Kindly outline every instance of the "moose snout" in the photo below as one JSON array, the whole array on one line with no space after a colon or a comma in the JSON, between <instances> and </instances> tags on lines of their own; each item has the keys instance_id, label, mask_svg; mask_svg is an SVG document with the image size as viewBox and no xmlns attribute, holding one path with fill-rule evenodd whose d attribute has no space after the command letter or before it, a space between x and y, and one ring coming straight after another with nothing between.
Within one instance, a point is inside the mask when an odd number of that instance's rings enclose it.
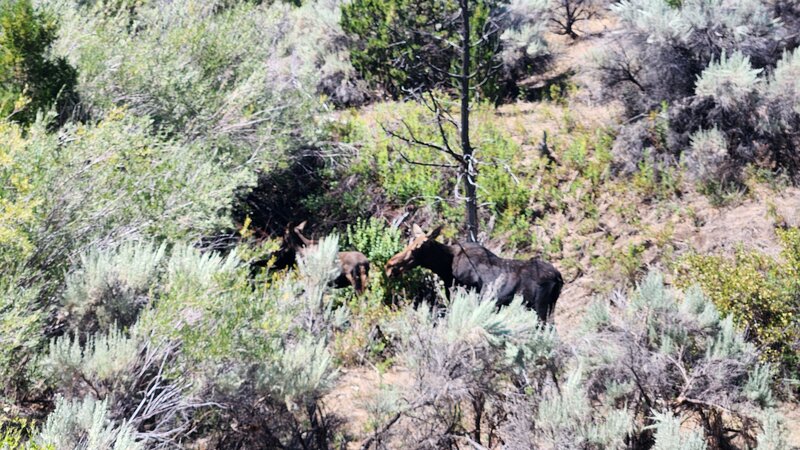
<instances>
[{"instance_id":1,"label":"moose snout","mask_svg":"<svg viewBox=\"0 0 800 450\"><path fill-rule=\"evenodd\" d=\"M400 274L401 270L397 267L386 264L388 265L385 268L385 273L387 277L391 278L396 276Z\"/></svg>"}]
</instances>

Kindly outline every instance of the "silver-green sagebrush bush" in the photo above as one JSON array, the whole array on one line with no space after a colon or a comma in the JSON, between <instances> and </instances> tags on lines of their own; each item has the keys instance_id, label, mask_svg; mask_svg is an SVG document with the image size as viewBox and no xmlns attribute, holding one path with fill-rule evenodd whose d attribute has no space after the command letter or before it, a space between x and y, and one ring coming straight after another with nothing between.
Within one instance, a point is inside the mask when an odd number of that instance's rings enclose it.
<instances>
[{"instance_id":1,"label":"silver-green sagebrush bush","mask_svg":"<svg viewBox=\"0 0 800 450\"><path fill-rule=\"evenodd\" d=\"M13 399L25 392L27 368L26 363L38 350L44 339L41 333L42 325L46 319L46 314L38 306L39 287L35 285L26 287L21 286L17 278L4 276L0 281L0 386L0 396Z\"/></svg>"},{"instance_id":2,"label":"silver-green sagebrush bush","mask_svg":"<svg viewBox=\"0 0 800 450\"><path fill-rule=\"evenodd\" d=\"M488 433L490 442L500 436L498 416L507 410L508 403L525 396L525 389L538 390L549 381L549 370L559 357L558 340L552 327L540 325L534 313L524 308L520 298L498 312L491 296L458 290L454 294L446 313L423 306L416 310L409 308L401 318L389 328L400 340L398 358L412 373L413 383L400 392L401 400L397 401L394 412L387 421L377 426L369 444L379 447L399 445L421 448L436 448L486 439L483 433ZM473 420L467 424L466 411L470 412Z\"/></svg>"},{"instance_id":3,"label":"silver-green sagebrush bush","mask_svg":"<svg viewBox=\"0 0 800 450\"><path fill-rule=\"evenodd\" d=\"M670 412L656 413L653 417L654 425L651 426L654 430L654 444L652 448L655 450L678 450L682 449L691 450L707 450L708 446L702 434L694 430L681 430L681 420Z\"/></svg>"},{"instance_id":4,"label":"silver-green sagebrush bush","mask_svg":"<svg viewBox=\"0 0 800 450\"><path fill-rule=\"evenodd\" d=\"M55 409L48 417L36 440L40 445L81 450L138 450L146 448L141 442L137 442L133 436L133 431L126 423L119 424L109 423L107 402L88 397L81 400L67 400L62 397L57 397Z\"/></svg>"},{"instance_id":5,"label":"silver-green sagebrush bush","mask_svg":"<svg viewBox=\"0 0 800 450\"><path fill-rule=\"evenodd\" d=\"M83 2L63 0L56 7L63 20L57 50L76 65L80 74L78 90L90 113L101 116L119 105L125 105L135 114L153 118L157 127L180 135L185 140L207 144L210 157L220 157L241 165L252 158L271 165L285 150L316 142L317 128L313 114L319 107L316 91L326 51L333 43L336 33L329 37L329 30L337 24L322 14L331 8L318 8L314 3L297 9L282 2L204 2L192 0L144 2L110 16L99 9Z\"/></svg>"},{"instance_id":6,"label":"silver-green sagebrush bush","mask_svg":"<svg viewBox=\"0 0 800 450\"><path fill-rule=\"evenodd\" d=\"M461 443L491 447L501 441L510 448L564 448L617 449L644 446L664 449L738 447L786 448L785 426L772 407L775 402L770 387L772 370L760 362L755 347L746 341L731 319L720 316L713 304L694 288L683 294L667 289L660 274L650 273L630 295L616 294L612 304L598 301L588 310L578 346L568 350L560 344L551 328L542 326L517 302L498 311L490 298L464 292L456 293L446 313L410 309L391 331L401 340L398 360L411 371L412 382L392 395L376 398L373 434L366 443L375 448L392 448L399 445L434 448Z\"/></svg>"},{"instance_id":7,"label":"silver-green sagebrush bush","mask_svg":"<svg viewBox=\"0 0 800 450\"><path fill-rule=\"evenodd\" d=\"M238 187L247 184L254 176L243 166L230 165L223 160L209 159L206 151L200 145L180 143L154 131L152 120L121 110L112 111L104 120L91 124L68 124L56 134L48 134L41 123L34 124L29 132L19 138L27 152L19 156L25 158L26 193L32 203L30 223L25 223L26 250L18 252L14 263L31 266L47 274L48 283L60 283L66 263L93 248L113 248L118 242L130 240L172 240L193 239L229 226L233 192Z\"/></svg>"},{"instance_id":8,"label":"silver-green sagebrush bush","mask_svg":"<svg viewBox=\"0 0 800 450\"><path fill-rule=\"evenodd\" d=\"M736 439L752 442L760 432L758 412L772 406L774 401L770 388L770 368L759 362L757 351L734 326L731 317L722 318L712 303L698 289L690 289L679 302L676 293L666 288L659 273L650 273L629 297L617 296L615 306L596 304L587 318L583 344L577 351L578 359L587 376L586 388L590 398L626 405L635 418L632 439L645 442L653 438L653 429L669 435L669 419L665 414L700 418L697 431L711 446L729 445ZM738 423L736 429L723 424Z\"/></svg>"},{"instance_id":9,"label":"silver-green sagebrush bush","mask_svg":"<svg viewBox=\"0 0 800 450\"><path fill-rule=\"evenodd\" d=\"M81 256L79 269L67 276L63 304L63 320L70 324L68 328L74 331L89 332L97 330L107 330L115 324L124 327L133 325L140 309L150 300L150 290L157 286L159 268L165 252L165 245L157 246L139 242L125 242L116 248L101 250L95 249Z\"/></svg>"},{"instance_id":10,"label":"silver-green sagebrush bush","mask_svg":"<svg viewBox=\"0 0 800 450\"><path fill-rule=\"evenodd\" d=\"M320 239L319 246L307 249L299 265L299 270L254 289L247 277L247 270L234 254L224 257L183 245L174 247L167 263L166 278L162 283L158 299L141 315L139 326L157 341L164 339L181 343L180 353L172 356L168 368L180 368L181 379L193 381L188 393L193 405L203 403L196 415L203 429L214 430L209 437L220 445L277 446L320 448L334 436L335 425L322 407L321 399L331 386L336 374L336 366L328 349L332 331L346 322L346 310L334 307L327 283L337 275L337 238ZM243 425L236 429L229 429L226 424L232 422Z\"/></svg>"},{"instance_id":11,"label":"silver-green sagebrush bush","mask_svg":"<svg viewBox=\"0 0 800 450\"><path fill-rule=\"evenodd\" d=\"M82 402L81 408L88 408L87 403L98 399L97 409L102 405L102 420L108 423L109 430L115 424L130 430L126 434L150 448L172 447L182 440L191 428L191 413L204 404L190 393L191 384L179 368L169 366L175 361L179 347L176 342L160 341L135 329L129 335L115 328L105 333L90 335L82 345L78 337L64 336L51 341L49 353L40 360L40 372L51 389L73 403L65 404L66 412ZM57 408L48 418L53 427L64 426L65 419ZM72 438L79 439L79 432L75 429ZM90 427L82 423L69 425ZM70 435L64 435L62 439L70 439ZM96 408L95 416L101 414ZM93 423L89 429L96 429Z\"/></svg>"},{"instance_id":12,"label":"silver-green sagebrush bush","mask_svg":"<svg viewBox=\"0 0 800 450\"><path fill-rule=\"evenodd\" d=\"M596 72L607 96L623 100L633 121L622 129L623 142L615 144L617 165L622 171L635 171L640 162L656 155L663 160L676 161L683 151L688 154L683 160L689 165L705 159L704 155L692 155L698 151L692 143L697 132L716 128L726 139L724 169L713 173L688 167L690 174L699 182L729 182L741 179L741 167L746 164L767 160L796 177L797 155L790 150L800 139L797 133L798 116L793 103L793 82L785 83L783 74L791 72L794 35L787 24L796 22L798 10L762 0L688 0L675 3L661 0L627 0L611 5L611 11L623 24L619 31L608 36L603 50L597 55ZM647 125L658 112L666 117L665 128L656 134L656 127ZM781 84L783 94L776 96L773 84ZM645 127L649 132L636 131Z\"/></svg>"}]
</instances>

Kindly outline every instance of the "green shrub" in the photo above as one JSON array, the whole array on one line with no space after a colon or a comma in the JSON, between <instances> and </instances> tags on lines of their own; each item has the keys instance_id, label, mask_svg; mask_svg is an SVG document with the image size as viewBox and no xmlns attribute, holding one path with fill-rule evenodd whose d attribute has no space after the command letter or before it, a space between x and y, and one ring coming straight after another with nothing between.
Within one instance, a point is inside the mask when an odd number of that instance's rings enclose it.
<instances>
[{"instance_id":1,"label":"green shrub","mask_svg":"<svg viewBox=\"0 0 800 450\"><path fill-rule=\"evenodd\" d=\"M451 44L460 42L459 2L449 0L428 0L421 2L402 0L357 0L342 5L342 28L356 40L351 48L351 60L354 66L369 82L382 88L395 99L410 91L450 87L453 83L446 71L453 71L461 64L458 46ZM508 3L491 0L469 1L471 37L471 71L479 74L487 80L480 89L490 100L505 94L503 83L508 81L514 83L532 71L535 62L540 62L548 52L546 41L542 37L547 6L543 1Z\"/></svg>"},{"instance_id":2,"label":"green shrub","mask_svg":"<svg viewBox=\"0 0 800 450\"><path fill-rule=\"evenodd\" d=\"M85 450L101 450L105 449L122 450L134 450L145 449L144 445L133 438L133 430L125 423L116 424L108 421L108 407L106 401L98 401L91 397L87 397L82 400L66 400L61 397L57 397L54 411L48 416L44 425L36 440L44 446Z\"/></svg>"},{"instance_id":3,"label":"green shrub","mask_svg":"<svg viewBox=\"0 0 800 450\"><path fill-rule=\"evenodd\" d=\"M72 338L67 335L55 339L50 342L49 352L42 360L42 371L56 389L63 393L70 393L72 398L76 393L84 395L91 391L94 395L101 395L104 399L115 392L131 386L131 379L136 375L142 344L138 338L128 336L116 329L111 329L106 332L94 334L85 339L85 344L81 347L79 336Z\"/></svg>"},{"instance_id":4,"label":"green shrub","mask_svg":"<svg viewBox=\"0 0 800 450\"><path fill-rule=\"evenodd\" d=\"M365 254L370 263L377 268L382 268L390 258L404 248L401 232L399 228L391 227L387 226L384 220L374 218L368 220L358 219L354 225L348 225L345 236L345 248L351 247Z\"/></svg>"},{"instance_id":5,"label":"green shrub","mask_svg":"<svg viewBox=\"0 0 800 450\"><path fill-rule=\"evenodd\" d=\"M585 374L587 395L596 402L630 410L634 419L628 443L652 443L653 437L658 448L684 448L676 443L708 444L712 448L728 445L736 438L755 439L761 432L758 422L761 414L776 404L770 386L771 366L761 362L757 350L734 325L732 316L723 317L711 301L696 286L681 294L666 288L660 274L650 272L629 296L618 294L613 297L613 306L608 302L599 302L591 306L584 319L582 344L576 350L577 362ZM690 417L702 417L695 432L673 426L672 414L679 416L679 423ZM725 425L732 423L741 424L734 431Z\"/></svg>"},{"instance_id":6,"label":"green shrub","mask_svg":"<svg viewBox=\"0 0 800 450\"><path fill-rule=\"evenodd\" d=\"M779 364L788 376L797 377L800 364L800 279L800 229L777 230L783 249L779 259L754 251L738 250L732 259L719 256L693 255L682 259L678 266L681 284L698 283L723 313L731 315L742 329L746 329L749 337L762 348L767 359Z\"/></svg>"},{"instance_id":7,"label":"green shrub","mask_svg":"<svg viewBox=\"0 0 800 450\"><path fill-rule=\"evenodd\" d=\"M37 300L41 290L37 285L25 287L21 286L21 280L13 276L9 273L0 280L0 387L0 395L12 399L25 392L27 381L28 369L27 365L38 351L43 341L42 327L47 318L46 312L41 309Z\"/></svg>"},{"instance_id":8,"label":"green shrub","mask_svg":"<svg viewBox=\"0 0 800 450\"><path fill-rule=\"evenodd\" d=\"M38 113L53 106L66 115L66 107L75 102L76 70L63 58L49 58L48 52L57 35L57 25L54 17L40 9L34 7L31 0L2 0L0 4L0 117L17 121L24 124L33 122Z\"/></svg>"},{"instance_id":9,"label":"green shrub","mask_svg":"<svg viewBox=\"0 0 800 450\"><path fill-rule=\"evenodd\" d=\"M382 104L373 116L348 118L338 129L345 134L342 138L360 146L360 153L350 170L358 175L365 191L382 193L383 200L396 207L412 205L428 207L446 223L462 223L463 206L457 196L463 194L455 169L447 166L454 163L447 154L421 146L414 146L395 138L386 138L385 133L374 123L403 132L411 132L417 138L442 145L442 137L436 124L430 120L429 111L422 105L411 102ZM472 140L478 165L478 196L484 218L496 216L497 234L514 230L519 216L533 217L531 201L535 194L531 187L536 162L528 162L520 148L498 121L491 106L482 104L473 111ZM445 131L450 142L457 141L456 130L448 126ZM531 238L528 234L515 238L518 242L528 244ZM402 117L402 123L398 123L397 117Z\"/></svg>"},{"instance_id":10,"label":"green shrub","mask_svg":"<svg viewBox=\"0 0 800 450\"><path fill-rule=\"evenodd\" d=\"M28 234L33 248L29 257L35 267L57 273L65 268L65 262L87 251L89 243L102 247L112 247L115 241L134 238L179 240L183 238L195 238L230 226L230 211L234 189L250 182L255 177L247 168L229 161L208 159L206 149L197 144L184 144L154 133L152 121L121 110L116 110L97 124L68 124L61 131L60 142L38 128L27 136L23 145L30 150L29 162L30 196L36 200L35 221Z\"/></svg>"},{"instance_id":11,"label":"green shrub","mask_svg":"<svg viewBox=\"0 0 800 450\"><path fill-rule=\"evenodd\" d=\"M6 422L0 422L0 450L57 450L53 445L40 445L28 438L36 432L33 422L23 419L18 419Z\"/></svg>"},{"instance_id":12,"label":"green shrub","mask_svg":"<svg viewBox=\"0 0 800 450\"><path fill-rule=\"evenodd\" d=\"M168 2L145 2L132 10L124 9L112 15L77 0L58 3L62 26L56 51L72 60L80 73L78 90L87 110L96 117L103 117L122 105L135 115L151 117L157 130L173 133L183 140L208 144L208 153L205 158L240 164L253 159L271 169L290 151L314 145L320 140L319 127L314 114L321 107L318 97L306 93L315 89L328 48L333 38L326 35L331 19L321 25L319 17L309 14L328 10L311 6L295 8L282 2L226 2L206 2L201 5L191 0ZM309 37L311 33L324 36L318 40Z\"/></svg>"},{"instance_id":13,"label":"green shrub","mask_svg":"<svg viewBox=\"0 0 800 450\"><path fill-rule=\"evenodd\" d=\"M36 251L35 238L35 230L41 219L41 206L44 202L44 197L40 197L42 185L48 181L41 166L51 164L47 150L54 142L46 133L43 127L32 127L24 137L22 128L18 125L3 120L0 124L0 139L4 144L0 149L0 197L3 207L0 211L0 263L5 271L11 272L10 267L30 257Z\"/></svg>"},{"instance_id":14,"label":"green shrub","mask_svg":"<svg viewBox=\"0 0 800 450\"><path fill-rule=\"evenodd\" d=\"M202 398L206 406L199 414L203 432L213 439L217 436L249 448L263 445L293 448L309 447L310 443L333 438L334 423L329 423L319 403L337 374L329 345L334 332L347 326L349 315L347 308L337 305L328 288L328 281L337 275L336 261L338 249L336 239L321 239L319 246L309 249L300 260L297 270L253 288L247 277L247 271L233 254L227 257L201 252L187 245L175 246L170 257L162 293L152 307L141 316L139 326L155 340L180 341L182 350L172 360L173 368L193 382L192 393ZM231 421L253 424L245 432L228 429Z\"/></svg>"},{"instance_id":15,"label":"green shrub","mask_svg":"<svg viewBox=\"0 0 800 450\"><path fill-rule=\"evenodd\" d=\"M67 276L63 302L63 308L70 330L86 333L101 330L107 330L114 326L128 327L134 324L140 310L149 300L150 291L156 284L159 266L165 251L165 246L156 247L152 245L133 242L127 242L114 249L102 251L95 250L82 256L79 269Z\"/></svg>"}]
</instances>

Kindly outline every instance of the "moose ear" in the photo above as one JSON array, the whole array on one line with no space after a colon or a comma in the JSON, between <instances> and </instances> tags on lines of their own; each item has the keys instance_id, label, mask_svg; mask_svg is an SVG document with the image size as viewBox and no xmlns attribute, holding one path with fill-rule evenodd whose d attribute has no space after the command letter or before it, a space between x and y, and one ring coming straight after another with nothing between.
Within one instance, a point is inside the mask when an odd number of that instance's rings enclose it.
<instances>
[{"instance_id":1,"label":"moose ear","mask_svg":"<svg viewBox=\"0 0 800 450\"><path fill-rule=\"evenodd\" d=\"M422 231L422 230L417 224L413 224L412 227L412 236L415 237L421 236L426 234Z\"/></svg>"},{"instance_id":2,"label":"moose ear","mask_svg":"<svg viewBox=\"0 0 800 450\"><path fill-rule=\"evenodd\" d=\"M440 233L443 228L444 225L440 225L433 230L427 235L428 239L435 239Z\"/></svg>"}]
</instances>

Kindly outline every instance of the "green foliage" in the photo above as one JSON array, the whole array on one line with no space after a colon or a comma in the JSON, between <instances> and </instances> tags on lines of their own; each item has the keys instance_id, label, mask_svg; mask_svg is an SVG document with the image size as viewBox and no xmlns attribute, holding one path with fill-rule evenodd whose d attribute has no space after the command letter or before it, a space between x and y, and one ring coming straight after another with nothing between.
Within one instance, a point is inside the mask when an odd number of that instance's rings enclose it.
<instances>
[{"instance_id":1,"label":"green foliage","mask_svg":"<svg viewBox=\"0 0 800 450\"><path fill-rule=\"evenodd\" d=\"M670 412L656 413L653 418L656 423L652 426L655 430L654 437L655 442L653 448L655 450L707 450L708 448L706 441L701 434L694 431L681 431L681 420Z\"/></svg>"},{"instance_id":2,"label":"green foliage","mask_svg":"<svg viewBox=\"0 0 800 450\"><path fill-rule=\"evenodd\" d=\"M23 137L21 126L3 121L0 125L0 139L4 144L0 149L0 221L0 263L2 267L9 268L32 255L35 249L33 233L40 215L39 206L43 203L43 199L38 197L37 189L42 181L37 171L40 161L36 146L29 145L35 139ZM39 129L31 130L31 135L39 137L43 131Z\"/></svg>"},{"instance_id":3,"label":"green foliage","mask_svg":"<svg viewBox=\"0 0 800 450\"><path fill-rule=\"evenodd\" d=\"M165 246L156 247L148 244L133 242L125 242L117 248L101 251L95 251L81 255L80 269L67 276L62 308L72 331L90 332L98 330L107 330L116 325L127 327L133 325L140 309L148 300L149 291L156 283L159 267L165 251Z\"/></svg>"},{"instance_id":4,"label":"green foliage","mask_svg":"<svg viewBox=\"0 0 800 450\"><path fill-rule=\"evenodd\" d=\"M28 438L36 432L32 422L22 419L18 419L7 422L0 423L0 450L57 450L53 445L40 445Z\"/></svg>"},{"instance_id":5,"label":"green foliage","mask_svg":"<svg viewBox=\"0 0 800 450\"><path fill-rule=\"evenodd\" d=\"M108 406L106 401L98 401L91 397L87 397L82 400L67 400L57 396L54 410L48 417L41 431L36 440L44 446L51 446L55 448L67 448L85 450L99 450L103 449L124 450L137 450L145 448L142 443L134 441L133 430L126 424L108 423Z\"/></svg>"},{"instance_id":6,"label":"green foliage","mask_svg":"<svg viewBox=\"0 0 800 450\"><path fill-rule=\"evenodd\" d=\"M384 328L400 339L398 360L412 372L413 384L403 388L402 402L397 407L403 417L411 422L406 432L398 437L405 447L418 445L422 442L442 442L454 430L463 433L473 433L466 411L476 415L475 424L488 409L482 407L489 404L494 408L512 407L504 399L504 392L520 394L512 385L535 389L547 378L547 369L559 359L558 338L553 327L541 325L534 313L523 306L521 297L498 311L491 294L482 296L473 291L455 290L445 315L424 305L416 310L410 308ZM503 435L502 439L512 439L512 432Z\"/></svg>"},{"instance_id":7,"label":"green foliage","mask_svg":"<svg viewBox=\"0 0 800 450\"><path fill-rule=\"evenodd\" d=\"M116 390L120 391L129 385L129 378L135 376L142 346L141 340L135 337L130 337L116 329L111 329L107 332L90 335L82 347L77 334L73 339L66 335L50 341L49 352L41 363L44 375L63 392L70 391L69 387L77 380L84 380L95 394L106 396Z\"/></svg>"},{"instance_id":8,"label":"green foliage","mask_svg":"<svg viewBox=\"0 0 800 450\"><path fill-rule=\"evenodd\" d=\"M363 253L374 267L383 267L390 258L403 249L404 245L401 232L399 228L391 227L387 226L385 221L375 218L371 218L368 220L358 219L355 224L348 225L345 236L345 247L351 247Z\"/></svg>"},{"instance_id":9,"label":"green foliage","mask_svg":"<svg viewBox=\"0 0 800 450\"><path fill-rule=\"evenodd\" d=\"M607 42L598 61L599 73L611 96L624 99L631 121L622 128L621 136L631 136L619 144L620 160L638 163L652 139L642 133L647 112L667 101L671 106L662 146L654 146L660 164L673 164L681 154L690 174L702 183L742 183L742 167L753 164L790 171L792 178L797 176L797 156L785 149L796 147L798 125L796 82L796 62L790 51L795 45L785 38L797 16L797 11L792 8L773 7L770 3L758 0L688 0L677 2L658 0L634 0L617 2L611 9L621 22L626 33Z\"/></svg>"},{"instance_id":10,"label":"green foliage","mask_svg":"<svg viewBox=\"0 0 800 450\"><path fill-rule=\"evenodd\" d=\"M746 105L758 86L758 76L763 70L753 68L748 57L737 51L728 56L723 52L718 61L711 61L709 65L702 73L696 84L695 91L697 95L713 97L718 105L725 111Z\"/></svg>"},{"instance_id":11,"label":"green foliage","mask_svg":"<svg viewBox=\"0 0 800 450\"><path fill-rule=\"evenodd\" d=\"M75 0L61 3L62 31L57 47L58 52L69 57L80 71L79 91L87 109L99 118L123 105L135 115L151 117L157 129L172 133L187 141L208 144L206 158L239 165L252 159L271 169L283 161L284 153L316 143L321 139L313 114L320 106L317 97L306 95L305 89L313 91L319 79L325 46L309 36L328 29L307 16L311 7L297 9L280 2L255 5L251 2L222 3L185 0L165 3L147 2L132 11L125 9L112 16ZM132 20L136 27L127 26Z\"/></svg>"},{"instance_id":12,"label":"green foliage","mask_svg":"<svg viewBox=\"0 0 800 450\"><path fill-rule=\"evenodd\" d=\"M561 393L548 392L539 406L535 422L545 440L557 448L595 448L621 449L625 448L625 441L633 425L633 414L625 407L618 409L605 407L598 411L593 408L585 388L585 382L579 370L569 374L564 384L560 386Z\"/></svg>"},{"instance_id":13,"label":"green foliage","mask_svg":"<svg viewBox=\"0 0 800 450\"><path fill-rule=\"evenodd\" d=\"M315 341L309 338L283 351L277 364L265 371L260 381L262 384L261 388L283 399L290 409L310 403L319 398L321 393L329 389L335 378L331 356L326 347L324 340Z\"/></svg>"},{"instance_id":14,"label":"green foliage","mask_svg":"<svg viewBox=\"0 0 800 450\"><path fill-rule=\"evenodd\" d=\"M181 144L161 134L153 134L152 122L146 118L136 117L122 110L115 110L105 120L89 125L67 124L61 131L61 144L38 128L22 142L29 152L26 156L30 193L21 199L32 198L37 207L27 234L34 250L28 253L35 265L45 270L63 269L64 260L82 253L89 242L111 245L115 240L134 237L157 239L181 239L215 231L230 226L229 211L234 190L254 177L246 168L229 161L207 159L206 149L196 144Z\"/></svg>"},{"instance_id":15,"label":"green foliage","mask_svg":"<svg viewBox=\"0 0 800 450\"><path fill-rule=\"evenodd\" d=\"M0 391L0 395L13 399L24 392L27 372L26 364L34 357L43 339L41 328L46 319L45 311L40 310L37 300L39 293L39 289L36 285L27 287L21 286L18 279L8 274L0 279L0 348L0 385L4 386Z\"/></svg>"},{"instance_id":16,"label":"green foliage","mask_svg":"<svg viewBox=\"0 0 800 450\"><path fill-rule=\"evenodd\" d=\"M774 410L768 410L763 413L761 418L763 431L758 437L757 450L782 450L790 448L787 439L788 430L784 419Z\"/></svg>"},{"instance_id":17,"label":"green foliage","mask_svg":"<svg viewBox=\"0 0 800 450\"><path fill-rule=\"evenodd\" d=\"M57 25L53 16L40 9L35 8L30 0L3 0L0 4L0 117L26 124L33 122L40 111L48 109L55 104L57 110L61 111L73 101L77 75L75 69L69 65L65 58L50 58L47 52L57 37Z\"/></svg>"},{"instance_id":18,"label":"green foliage","mask_svg":"<svg viewBox=\"0 0 800 450\"><path fill-rule=\"evenodd\" d=\"M797 315L800 310L800 286L798 275L800 271L800 229L777 230L783 246L780 259L754 251L738 250L732 260L721 256L693 255L686 257L679 263L678 270L682 279L698 283L724 314L730 314L741 328L748 330L749 337L763 349L765 357L770 361L778 363L788 376L797 376L797 368L800 363L800 322Z\"/></svg>"},{"instance_id":19,"label":"green foliage","mask_svg":"<svg viewBox=\"0 0 800 450\"><path fill-rule=\"evenodd\" d=\"M759 354L755 348L735 326L731 317L723 317L711 301L697 287L688 289L679 301L675 292L666 288L661 275L650 272L627 299L618 294L614 301L620 308L604 304L593 306L584 325L584 344L576 351L579 363L588 381L587 395L606 404L626 405L636 419L631 434L632 441L646 440L655 431L656 446L669 449L696 445L702 448L707 442L730 442L736 435L720 431L723 421L735 420L744 423L758 420L757 414L774 405L770 384L770 368L759 363ZM687 417L698 413L707 418L701 422L696 436L677 425ZM760 431L758 427L743 426L736 434L754 440ZM657 405L670 405L667 412Z\"/></svg>"},{"instance_id":20,"label":"green foliage","mask_svg":"<svg viewBox=\"0 0 800 450\"><path fill-rule=\"evenodd\" d=\"M377 187L365 187L369 191L378 188L386 202L398 207L413 205L429 207L448 223L462 222L463 208L453 194L453 186L459 181L455 168L430 166L425 164L449 166L453 163L449 156L436 150L408 144L399 139L388 138L374 123L388 124L402 117L402 124L392 124L400 132L409 132L419 139L443 145L438 126L429 119L429 112L420 104L406 102L381 105L374 117L351 117L339 128L345 128L343 139L359 144L362 149L351 170L361 176L364 183L375 183ZM478 195L481 200L484 216L496 215L497 233L505 233L519 230L525 233L514 237L521 247L530 244L531 237L521 222L534 216L531 203L534 192L531 188L534 166L528 164L520 147L502 127L489 104L482 104L473 111L472 138L478 170ZM457 141L456 130L448 126L445 130L450 143ZM459 194L462 188L460 182L455 188ZM407 160L419 162L423 164L409 164Z\"/></svg>"},{"instance_id":21,"label":"green foliage","mask_svg":"<svg viewBox=\"0 0 800 450\"><path fill-rule=\"evenodd\" d=\"M461 30L459 2L450 0L427 0L422 2L403 0L358 0L342 4L342 29L356 39L355 45L351 49L351 60L356 70L370 82L382 88L396 100L407 92L419 89L446 88L455 84L446 71L456 71L461 64L460 49L454 43L460 43ZM480 89L490 100L504 94L502 85L509 73L521 78L523 73L529 72L534 61L547 53L547 44L541 36L543 32L542 18L547 3L534 1L509 4L492 0L470 1L470 72L475 72L478 80L487 80ZM505 66L505 72L492 67L499 64Z\"/></svg>"}]
</instances>

